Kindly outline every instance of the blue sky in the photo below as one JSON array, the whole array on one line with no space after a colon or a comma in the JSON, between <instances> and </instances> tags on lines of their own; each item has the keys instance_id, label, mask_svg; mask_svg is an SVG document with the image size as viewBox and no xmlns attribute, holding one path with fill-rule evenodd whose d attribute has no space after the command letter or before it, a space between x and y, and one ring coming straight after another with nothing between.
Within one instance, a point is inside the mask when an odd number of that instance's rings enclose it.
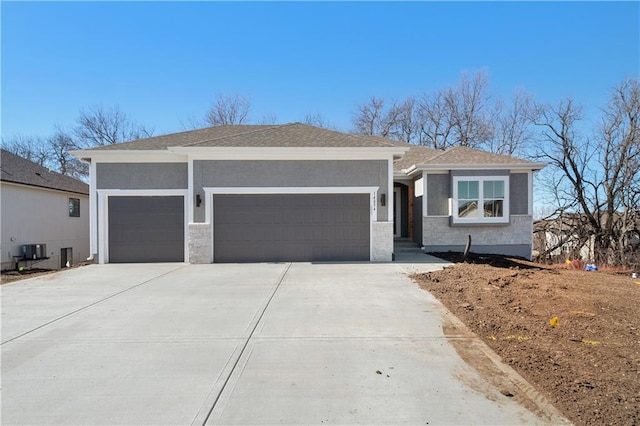
<instances>
[{"instance_id":1,"label":"blue sky","mask_svg":"<svg viewBox=\"0 0 640 426\"><path fill-rule=\"evenodd\" d=\"M607 99L608 90L626 77L640 75L640 2L585 2L482 2L330 3L109 2L1 2L2 23L2 136L51 134L54 124L71 125L84 106L116 106L158 134L182 130L182 124L191 116L202 117L218 93L238 93L252 98L254 120L273 113L279 122L302 121L307 113L319 113L339 129L350 130L352 110L373 95L397 99L432 91L455 83L463 70L487 69L495 95L508 96L515 88L524 88L540 100L554 102L569 96L588 106L587 113L594 116Z\"/></svg>"}]
</instances>

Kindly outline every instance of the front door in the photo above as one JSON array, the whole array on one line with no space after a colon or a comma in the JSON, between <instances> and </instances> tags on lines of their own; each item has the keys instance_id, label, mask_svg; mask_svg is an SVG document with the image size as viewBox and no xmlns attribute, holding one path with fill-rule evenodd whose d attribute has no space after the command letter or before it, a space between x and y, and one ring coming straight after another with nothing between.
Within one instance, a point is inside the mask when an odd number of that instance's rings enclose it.
<instances>
[{"instance_id":1,"label":"front door","mask_svg":"<svg viewBox=\"0 0 640 426\"><path fill-rule=\"evenodd\" d=\"M393 195L394 199L393 208L394 234L395 239L401 236L402 223L401 206L401 192L400 188L396 187L395 186Z\"/></svg>"}]
</instances>

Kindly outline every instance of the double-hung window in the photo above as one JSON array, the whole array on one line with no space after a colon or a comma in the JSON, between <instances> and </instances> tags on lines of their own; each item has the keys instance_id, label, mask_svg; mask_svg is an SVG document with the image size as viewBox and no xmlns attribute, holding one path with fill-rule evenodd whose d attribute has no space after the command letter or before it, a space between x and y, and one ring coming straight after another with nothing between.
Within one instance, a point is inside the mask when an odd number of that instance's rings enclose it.
<instances>
[{"instance_id":1,"label":"double-hung window","mask_svg":"<svg viewBox=\"0 0 640 426\"><path fill-rule=\"evenodd\" d=\"M479 177L457 176L453 178L453 196L452 215L454 224L493 223L509 223L509 202L508 198L509 188L509 181L508 176L483 176Z\"/></svg>"}]
</instances>

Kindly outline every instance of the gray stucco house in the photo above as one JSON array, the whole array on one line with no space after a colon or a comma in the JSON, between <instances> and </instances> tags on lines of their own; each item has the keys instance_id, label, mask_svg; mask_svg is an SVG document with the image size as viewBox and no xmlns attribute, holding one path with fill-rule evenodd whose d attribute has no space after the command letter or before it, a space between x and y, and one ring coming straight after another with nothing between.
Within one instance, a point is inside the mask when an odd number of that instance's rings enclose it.
<instances>
[{"instance_id":1,"label":"gray stucco house","mask_svg":"<svg viewBox=\"0 0 640 426\"><path fill-rule=\"evenodd\" d=\"M462 250L468 233L473 236L473 251L501 253L530 257L532 246L532 174L545 165L462 147L440 152L379 137L359 136L295 123L283 125L252 125L220 126L155 137L73 152L79 158L90 163L91 251L101 263L179 261L195 263L230 262L362 260L387 261L392 259L395 238L410 238L428 250Z\"/></svg>"}]
</instances>

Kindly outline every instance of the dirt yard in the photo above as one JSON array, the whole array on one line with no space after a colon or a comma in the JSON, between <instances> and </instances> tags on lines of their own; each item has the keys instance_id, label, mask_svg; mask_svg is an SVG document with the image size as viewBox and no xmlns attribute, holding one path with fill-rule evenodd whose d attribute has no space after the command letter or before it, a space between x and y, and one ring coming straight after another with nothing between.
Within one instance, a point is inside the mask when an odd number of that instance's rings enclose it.
<instances>
[{"instance_id":1,"label":"dirt yard","mask_svg":"<svg viewBox=\"0 0 640 426\"><path fill-rule=\"evenodd\" d=\"M65 269L55 270L35 268L30 268L19 272L14 270L5 270L1 271L0 276L0 285L7 284L22 280L29 278L33 278L39 276L46 275L67 270ZM85 266L89 264L88 262L81 262L70 267L75 268Z\"/></svg>"},{"instance_id":2,"label":"dirt yard","mask_svg":"<svg viewBox=\"0 0 640 426\"><path fill-rule=\"evenodd\" d=\"M474 255L467 261L437 272L413 275L413 279L437 298L501 357L503 361L515 369L576 425L640 425L640 279L631 279L631 273L617 274L553 268L515 259ZM461 262L461 254L440 253L435 255L456 262Z\"/></svg>"}]
</instances>

